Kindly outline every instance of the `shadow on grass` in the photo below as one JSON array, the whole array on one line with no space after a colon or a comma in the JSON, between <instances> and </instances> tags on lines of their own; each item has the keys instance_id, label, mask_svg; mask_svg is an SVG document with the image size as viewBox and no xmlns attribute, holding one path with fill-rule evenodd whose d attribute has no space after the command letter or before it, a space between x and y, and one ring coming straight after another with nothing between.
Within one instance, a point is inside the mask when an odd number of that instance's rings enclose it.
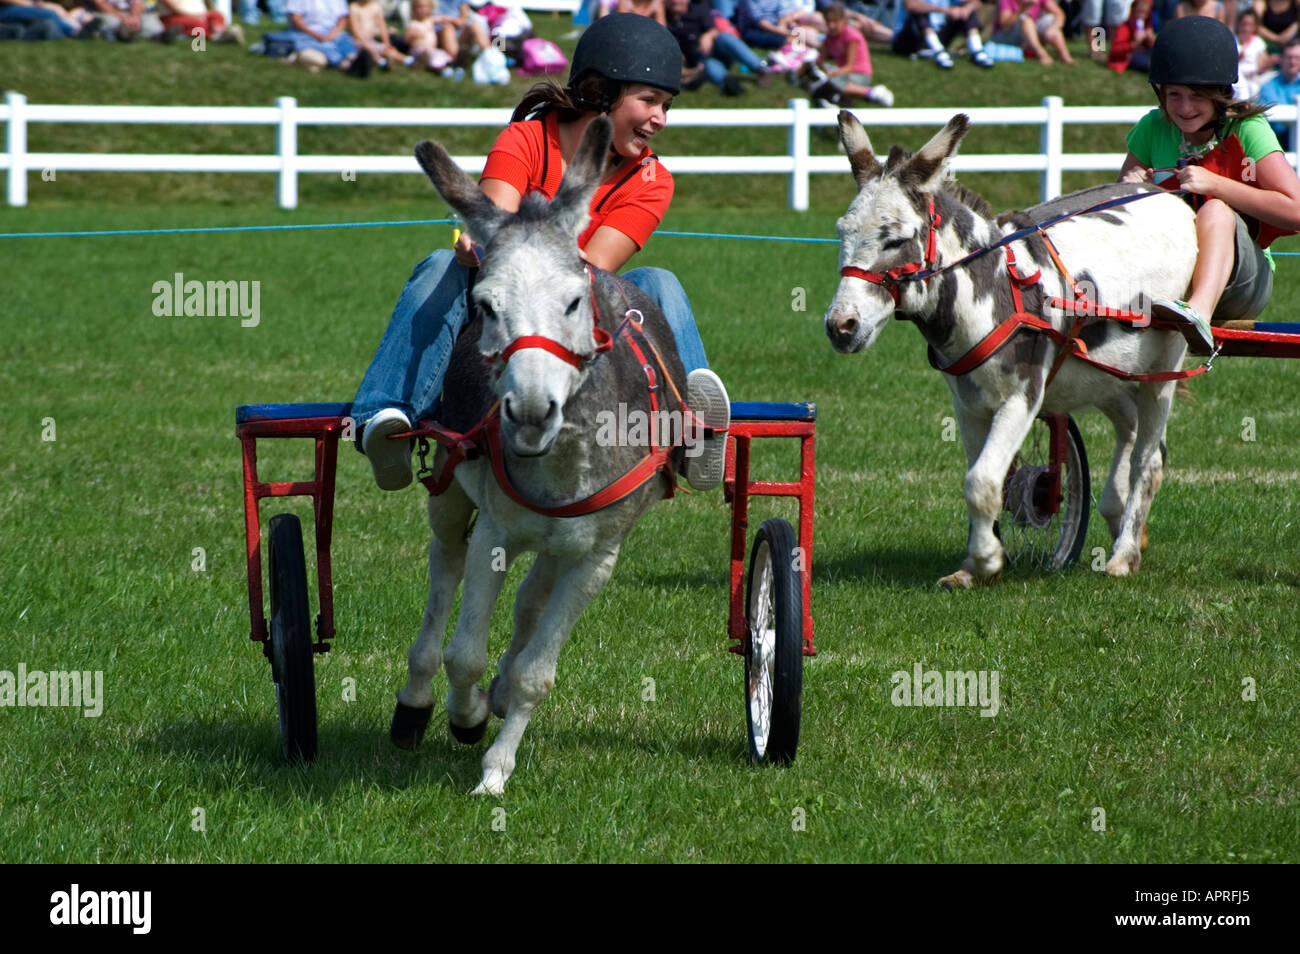
<instances>
[{"instance_id":1,"label":"shadow on grass","mask_svg":"<svg viewBox=\"0 0 1300 954\"><path fill-rule=\"evenodd\" d=\"M850 552L839 550L829 556L825 556L825 548L815 550L813 556L813 585L844 582L860 583L878 580L884 584L923 589L931 588L938 578L954 571L961 563L963 553L959 551L948 554L912 548L874 549L859 547ZM728 572L700 571L685 573L654 573L621 580L623 586L651 586L672 589L728 590ZM748 573L748 552L745 572Z\"/></svg>"},{"instance_id":2,"label":"shadow on grass","mask_svg":"<svg viewBox=\"0 0 1300 954\"><path fill-rule=\"evenodd\" d=\"M484 740L470 747L453 742L446 727L445 711L438 707L422 744L416 751L399 750L390 743L386 725L351 725L323 722L318 729L318 758L308 766L288 765L283 758L277 727L193 722L172 722L135 745L146 756L185 763L193 769L199 785L216 791L261 787L299 799L329 801L339 787L353 787L358 780L395 791L438 786L454 794L467 794L480 782L482 758L503 724L492 716ZM720 733L685 726L680 734L654 735L612 727L589 726L574 728L548 726L544 738L532 739L526 732L520 749L536 743L535 758L574 763L598 750L656 756L679 756L686 759L740 765L746 761L744 736L735 732Z\"/></svg>"}]
</instances>

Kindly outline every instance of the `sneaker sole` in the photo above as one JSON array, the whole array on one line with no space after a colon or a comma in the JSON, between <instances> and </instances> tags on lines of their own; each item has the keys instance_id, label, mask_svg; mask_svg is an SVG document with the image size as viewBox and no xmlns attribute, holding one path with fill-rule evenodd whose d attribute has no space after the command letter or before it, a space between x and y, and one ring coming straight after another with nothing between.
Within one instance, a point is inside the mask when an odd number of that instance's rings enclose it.
<instances>
[{"instance_id":1,"label":"sneaker sole","mask_svg":"<svg viewBox=\"0 0 1300 954\"><path fill-rule=\"evenodd\" d=\"M410 454L410 443L390 440L389 435L412 429L410 423L395 416L380 420L373 419L366 427L363 439L363 449L371 465L376 484L382 489L391 491L403 489L412 482Z\"/></svg>"},{"instance_id":2,"label":"sneaker sole","mask_svg":"<svg viewBox=\"0 0 1300 954\"><path fill-rule=\"evenodd\" d=\"M730 422L730 402L724 387L716 375L693 372L688 377L687 404L705 427L720 432L702 440L703 450L695 457L687 457L683 474L694 490L709 490L721 483L725 474L726 432Z\"/></svg>"},{"instance_id":3,"label":"sneaker sole","mask_svg":"<svg viewBox=\"0 0 1300 954\"><path fill-rule=\"evenodd\" d=\"M1190 349L1194 349L1199 353L1209 354L1213 349L1214 344L1212 334L1209 330L1209 326L1188 320L1181 312L1162 303L1152 303L1151 312L1153 317L1162 319L1177 326L1169 330L1177 330L1184 336Z\"/></svg>"}]
</instances>

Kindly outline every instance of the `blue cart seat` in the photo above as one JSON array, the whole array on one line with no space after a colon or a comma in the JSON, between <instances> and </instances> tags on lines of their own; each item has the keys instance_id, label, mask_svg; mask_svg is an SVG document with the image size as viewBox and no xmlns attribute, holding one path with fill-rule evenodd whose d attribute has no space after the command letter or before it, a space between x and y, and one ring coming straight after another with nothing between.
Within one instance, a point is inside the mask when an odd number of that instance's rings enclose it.
<instances>
[{"instance_id":1,"label":"blue cart seat","mask_svg":"<svg viewBox=\"0 0 1300 954\"><path fill-rule=\"evenodd\" d=\"M243 405L237 407L236 424L264 421L314 418L345 417L351 413L351 402L334 403L297 403L275 404Z\"/></svg>"}]
</instances>

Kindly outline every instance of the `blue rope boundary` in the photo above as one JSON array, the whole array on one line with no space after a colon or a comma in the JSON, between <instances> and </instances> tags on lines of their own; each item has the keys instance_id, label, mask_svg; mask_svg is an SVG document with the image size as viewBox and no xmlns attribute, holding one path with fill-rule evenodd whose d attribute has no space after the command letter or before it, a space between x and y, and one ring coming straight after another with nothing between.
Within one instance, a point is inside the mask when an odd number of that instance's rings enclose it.
<instances>
[{"instance_id":1,"label":"blue rope boundary","mask_svg":"<svg viewBox=\"0 0 1300 954\"><path fill-rule=\"evenodd\" d=\"M186 234L203 234L245 232L364 228L427 225L458 224L457 219L434 219L343 223L325 223L311 224L158 229L0 233L0 238L94 237L116 236ZM713 238L747 240L837 244L839 240L826 238L669 231L657 230L653 235L660 236L698 238Z\"/></svg>"},{"instance_id":2,"label":"blue rope boundary","mask_svg":"<svg viewBox=\"0 0 1300 954\"><path fill-rule=\"evenodd\" d=\"M456 219L433 219L429 220L403 220L349 223L331 223L280 225L128 230L0 233L0 239L19 238L79 237L181 234L203 234L245 232L394 227L425 225L458 224ZM759 235L736 233L712 233L657 230L654 236L826 244L838 244L838 239L806 237ZM1288 252L1274 251L1273 257L1300 257L1300 252Z\"/></svg>"}]
</instances>

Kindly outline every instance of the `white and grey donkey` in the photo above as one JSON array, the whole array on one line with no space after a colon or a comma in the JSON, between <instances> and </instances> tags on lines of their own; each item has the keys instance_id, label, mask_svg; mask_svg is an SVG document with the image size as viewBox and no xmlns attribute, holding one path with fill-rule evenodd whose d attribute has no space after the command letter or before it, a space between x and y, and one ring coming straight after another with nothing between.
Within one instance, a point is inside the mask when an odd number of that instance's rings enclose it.
<instances>
[{"instance_id":1,"label":"white and grey donkey","mask_svg":"<svg viewBox=\"0 0 1300 954\"><path fill-rule=\"evenodd\" d=\"M436 143L422 142L416 157L441 196L461 215L486 252L471 294L475 318L458 340L439 418L447 427L464 432L480 420L499 397L502 456L512 484L531 504L556 508L587 497L629 470L646 448L597 446L598 414L625 402L629 408L647 407L647 375L624 343L577 368L540 347L516 351L498 376L487 360L524 335L546 336L586 359L595 356L593 297L598 304L602 328L612 334L630 306L644 314L644 335L653 342L682 393L684 376L672 333L658 308L639 290L598 269L591 280L575 242L587 223L589 202L601 179L610 140L609 121L600 118L589 127L552 203L539 196L526 197L516 215L495 206ZM448 679L447 711L452 736L469 745L483 737L490 711L506 721L482 760L483 776L474 794L501 795L516 763L516 751L531 715L554 687L558 656L579 616L610 578L622 543L640 517L668 491L667 477L660 473L620 502L587 516L545 517L513 501L501 490L486 455L460 463L450 488L427 504L434 537L429 550L430 595L418 638L408 653L409 681L399 692L390 737L401 748L416 747L433 710L432 681L444 663ZM515 596L513 636L488 691L478 685L486 667L489 623L510 562L526 551L538 554ZM444 652L442 644L455 592L463 576L464 592L454 634ZM659 387L661 408L669 408L671 388ZM433 467L439 471L445 456L440 450Z\"/></svg>"},{"instance_id":2,"label":"white and grey donkey","mask_svg":"<svg viewBox=\"0 0 1300 954\"><path fill-rule=\"evenodd\" d=\"M964 587L999 576L1005 553L994 529L1006 473L1037 415L1065 413L1089 404L1098 407L1113 423L1118 444L1100 505L1115 542L1106 572L1120 577L1138 570L1148 512L1163 474L1163 441L1175 383L1131 383L1068 359L1048 388L1044 385L1059 347L1043 334L1022 331L984 364L962 376L947 376L968 463L964 492L969 518L968 550L960 568L938 582L946 588ZM967 116L957 115L914 156L894 146L882 165L858 119L841 111L838 130L860 191L836 226L841 241L840 264L878 272L922 259L929 229L928 200L932 197L941 222L937 235L936 264L950 263L1018 228L1148 186L1107 185L1084 190L1016 214L999 227L985 201L952 180L947 164L970 126ZM1150 299L1184 297L1198 251L1193 213L1178 196L1164 194L1063 221L1051 227L1050 236L1075 278L1100 305L1149 313ZM824 320L834 349L851 354L868 348L894 313L915 322L942 367L961 357L1014 312L1004 256L999 250L923 281L904 282L897 306L885 288L856 277L842 277ZM1096 317L1081 332L1089 354L1105 364L1135 372L1177 369L1185 356L1185 340L1178 332L1136 328ZM1051 319L1058 330L1067 331L1074 315L1043 309L1043 296L1073 297L1037 234L1012 244L1021 275L1042 269L1042 285L1025 289L1024 310Z\"/></svg>"}]
</instances>

